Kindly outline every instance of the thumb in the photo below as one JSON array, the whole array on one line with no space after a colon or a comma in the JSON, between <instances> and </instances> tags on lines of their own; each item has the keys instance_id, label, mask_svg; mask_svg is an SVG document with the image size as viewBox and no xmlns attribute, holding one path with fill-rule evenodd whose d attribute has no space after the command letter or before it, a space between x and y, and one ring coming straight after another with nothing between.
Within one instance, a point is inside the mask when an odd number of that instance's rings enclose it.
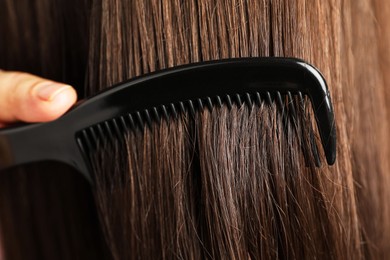
<instances>
[{"instance_id":1,"label":"thumb","mask_svg":"<svg viewBox=\"0 0 390 260\"><path fill-rule=\"evenodd\" d=\"M30 122L42 122L54 120L63 114L76 102L77 98L76 92L71 86L47 80L30 74L19 72L6 72L0 70L0 126L19 121Z\"/></svg>"}]
</instances>

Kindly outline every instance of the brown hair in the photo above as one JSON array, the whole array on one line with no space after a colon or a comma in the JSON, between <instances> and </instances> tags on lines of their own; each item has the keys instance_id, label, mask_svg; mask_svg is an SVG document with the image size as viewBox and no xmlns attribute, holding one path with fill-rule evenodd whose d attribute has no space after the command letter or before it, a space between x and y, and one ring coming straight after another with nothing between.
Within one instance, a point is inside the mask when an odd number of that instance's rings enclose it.
<instances>
[{"instance_id":1,"label":"brown hair","mask_svg":"<svg viewBox=\"0 0 390 260\"><path fill-rule=\"evenodd\" d=\"M101 226L107 246L98 239L91 241L114 259L139 258L207 258L326 259L381 259L390 253L390 220L388 183L388 121L385 84L387 80L385 63L390 57L378 51L386 49L378 39L388 39L389 34L376 24L387 24L382 1L359 0L353 4L348 1L296 1L236 0L142 1L101 0L92 2L87 77L87 89L90 94L125 79L160 69L198 61L235 57L260 56L292 56L302 58L317 66L323 73L329 84L337 117L338 153L336 166L316 168L310 150L313 144L309 134L313 124L309 105L301 106L295 101L298 110L296 118L288 110L286 115L274 104L266 104L199 111L194 119L183 113L178 120L164 120L150 129L130 131L125 134L125 141L111 140L95 154L90 155L94 163L96 186L93 191ZM6 198L16 197L8 194L29 194L29 190L13 188L19 187L18 178L33 178L30 172L9 182L1 181L2 204L0 218L3 233L6 238L21 220ZM27 229L29 236L4 241L6 255L17 260L16 248L33 245L45 252L53 249L46 234L39 235L43 245L28 239L40 232ZM46 179L30 182L34 191L47 186L47 179L54 178L44 175ZM68 248L75 256L86 250L84 245L81 249ZM32 205L50 195L40 194ZM12 1L5 2L12 15ZM10 179L10 174L3 174L0 179ZM83 205L73 205L78 211ZM64 226L76 226L71 221ZM58 235L65 230L52 231ZM92 225L91 232L98 228ZM87 214L95 216L92 210Z\"/></svg>"}]
</instances>

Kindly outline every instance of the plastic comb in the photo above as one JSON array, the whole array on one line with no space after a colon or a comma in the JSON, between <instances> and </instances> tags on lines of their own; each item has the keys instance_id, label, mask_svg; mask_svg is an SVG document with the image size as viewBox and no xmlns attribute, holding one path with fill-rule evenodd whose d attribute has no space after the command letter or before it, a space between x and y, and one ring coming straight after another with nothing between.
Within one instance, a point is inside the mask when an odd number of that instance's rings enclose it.
<instances>
[{"instance_id":1,"label":"plastic comb","mask_svg":"<svg viewBox=\"0 0 390 260\"><path fill-rule=\"evenodd\" d=\"M74 167L90 181L92 181L89 162L86 155L93 147L92 142L99 138L108 138L113 135L120 135L128 128L142 128L164 117L177 117L178 113L187 112L193 114L198 110L224 104L231 107L233 103L237 104L259 102L264 99L276 98L280 101L282 96L286 96L291 99L292 95L302 96L307 95L310 99L328 165L332 165L335 161L336 155L336 136L333 109L327 85L321 73L314 67L301 60L290 58L241 58L197 63L164 70L145 75L117 85L94 96L79 102L68 112L60 118L52 122L21 125L0 130L0 170L13 166L38 161L51 160L64 162Z\"/></svg>"}]
</instances>

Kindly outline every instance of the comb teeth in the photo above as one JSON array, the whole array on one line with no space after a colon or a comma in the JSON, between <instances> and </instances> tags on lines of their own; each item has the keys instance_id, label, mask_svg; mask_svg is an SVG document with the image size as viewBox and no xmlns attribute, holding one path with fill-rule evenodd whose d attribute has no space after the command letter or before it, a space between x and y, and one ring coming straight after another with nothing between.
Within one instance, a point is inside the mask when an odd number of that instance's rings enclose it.
<instances>
[{"instance_id":1,"label":"comb teeth","mask_svg":"<svg viewBox=\"0 0 390 260\"><path fill-rule=\"evenodd\" d=\"M134 112L111 119L89 127L78 133L77 141L84 154L91 154L99 148L97 147L105 146L109 140L116 139L120 140L124 138L124 133L128 131L143 131L145 127L153 128L153 121L159 124L163 119L168 122L172 119L176 119L181 115L187 113L194 118L197 112L207 109L211 112L214 106L221 107L225 104L230 111L235 105L238 109L245 104L250 110L255 105L260 107L262 104L270 105L274 103L282 110L283 123L287 122L285 111L287 108L291 113L292 117L296 118L297 104L301 109L305 110L305 98L303 93L298 91L293 93L290 92L282 93L278 91L267 91L263 93L256 92L251 94L250 93L219 96L213 97L207 97L200 99L183 101L176 104L172 103ZM315 140L313 129L309 129L310 139L310 149L314 157L316 166L320 166L321 162L317 146ZM307 160L308 156L306 149L304 149L302 144L305 160Z\"/></svg>"},{"instance_id":2,"label":"comb teeth","mask_svg":"<svg viewBox=\"0 0 390 260\"><path fill-rule=\"evenodd\" d=\"M251 94L250 93L238 94L210 97L200 98L193 100L181 101L176 104L172 103L135 112L120 116L104 122L91 126L86 129L82 130L78 137L83 150L92 151L96 149L98 143L105 144L107 140L115 138L121 139L125 131L138 130L143 131L145 127L152 128L153 122L160 123L163 119L167 121L178 118L182 114L189 113L193 118L199 110L199 112L205 109L212 111L214 106L221 107L225 104L230 110L235 106L239 108L244 105L248 106L251 109L254 105L261 106L263 102L270 104L275 103L282 109L290 109L295 116L296 110L293 100L293 95L298 97L299 104L303 106L304 102L304 98L302 92L290 93L292 92L283 93L276 91L271 92L267 91L263 93L256 92Z\"/></svg>"},{"instance_id":3,"label":"comb teeth","mask_svg":"<svg viewBox=\"0 0 390 260\"><path fill-rule=\"evenodd\" d=\"M235 105L238 108L245 105L252 109L253 105L260 106L264 103L270 105L274 103L282 110L284 124L286 123L285 110L288 109L291 113L293 117L296 117L296 104L301 105L301 109L305 109L305 98L301 91L293 93L289 92L283 93L276 91L271 92L267 91L263 93L256 92L252 94L246 93L242 95L238 94L221 96L217 96L213 98L209 97L201 99L183 101L176 104L170 103L170 104L134 112L129 114L117 117L89 127L81 131L78 135L77 141L84 154L89 154L94 152L98 147L105 146L109 140L116 139L124 139L123 133L136 130L143 131L145 127L153 128L153 121L159 124L164 118L167 122L172 119L177 119L180 115L188 112L192 117L196 117L196 112L200 112L207 108L211 112L214 106L221 107L225 104L230 111ZM311 145L310 149L314 157L316 166L320 166L321 162L314 135L313 129L309 129L309 133L311 137ZM296 96L298 103L294 102L293 96ZM305 158L308 158L307 151L304 151Z\"/></svg>"}]
</instances>

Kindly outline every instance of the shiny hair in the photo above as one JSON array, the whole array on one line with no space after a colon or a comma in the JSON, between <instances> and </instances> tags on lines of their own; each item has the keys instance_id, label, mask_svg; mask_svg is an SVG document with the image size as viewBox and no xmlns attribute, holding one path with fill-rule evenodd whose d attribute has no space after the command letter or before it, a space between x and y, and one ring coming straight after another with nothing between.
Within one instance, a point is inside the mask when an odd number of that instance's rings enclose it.
<instances>
[{"instance_id":1,"label":"shiny hair","mask_svg":"<svg viewBox=\"0 0 390 260\"><path fill-rule=\"evenodd\" d=\"M45 0L27 1L19 0L24 16L15 15L18 9L14 1L9 0L0 4L6 12L0 30L11 36L0 47L0 53L6 53L6 46L15 46L0 61L0 67L7 69L29 69L41 75L84 85L81 76L86 75L85 89L89 95L123 80L164 68L200 61L235 57L280 56L301 58L317 66L328 81L335 109L338 143L336 165L329 167L324 163L321 168L314 167L314 158L307 152L313 144L310 134L313 124L309 105L298 106L297 117L286 115L274 104L267 104L198 111L194 119L184 113L176 120L163 120L150 128L132 130L124 133L125 141L112 140L89 157L93 160L95 184L91 191L83 179L70 170L49 163L19 168L0 175L0 221L5 253L10 259L35 258L82 258L90 254L96 257L118 259L136 258L235 259L249 258L256 259L380 259L390 254L389 174L388 98L386 65L390 58L385 42L390 43L387 27L389 10L382 1L325 1L211 0L167 1L117 0L75 1L74 5ZM20 47L27 42L41 54L29 59L21 59L29 51ZM74 15L75 20L69 22L68 15ZM22 28L30 20L30 28Z\"/></svg>"}]
</instances>

